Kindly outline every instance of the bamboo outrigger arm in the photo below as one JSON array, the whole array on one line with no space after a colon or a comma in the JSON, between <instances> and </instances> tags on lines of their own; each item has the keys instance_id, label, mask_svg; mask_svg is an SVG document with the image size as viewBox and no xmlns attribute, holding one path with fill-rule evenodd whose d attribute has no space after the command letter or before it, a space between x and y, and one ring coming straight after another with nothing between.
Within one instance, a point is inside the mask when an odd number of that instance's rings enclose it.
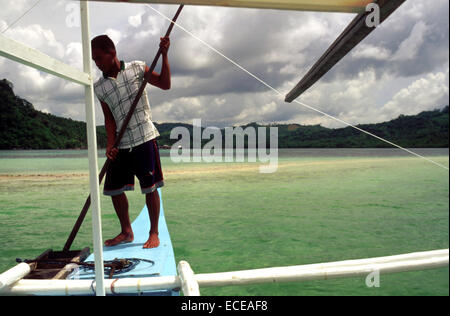
<instances>
[{"instance_id":1,"label":"bamboo outrigger arm","mask_svg":"<svg viewBox=\"0 0 450 316\"><path fill-rule=\"evenodd\" d=\"M377 27L367 26L366 19L370 12L365 12L357 15L342 33L320 58L308 72L292 90L286 95L285 100L287 102L291 102L297 98L314 84L355 47ZM387 19L405 0L379 0L374 2L376 2L380 9L380 23Z\"/></svg>"},{"instance_id":2,"label":"bamboo outrigger arm","mask_svg":"<svg viewBox=\"0 0 450 316\"><path fill-rule=\"evenodd\" d=\"M366 277L366 286L368 277L377 275L448 267L449 261L449 250L444 248L439 250L403 254L399 255L321 263L293 266L276 267L216 273L195 274L187 262L181 260L178 266L179 275L154 277L109 279L104 281L106 293L110 295L125 294L139 294L146 291L165 289L169 290L182 287L184 296L200 296L200 287L230 286L282 282L294 282L318 280L325 280L348 277ZM2 295L93 295L93 285L91 280L19 280L3 287Z\"/></svg>"}]
</instances>

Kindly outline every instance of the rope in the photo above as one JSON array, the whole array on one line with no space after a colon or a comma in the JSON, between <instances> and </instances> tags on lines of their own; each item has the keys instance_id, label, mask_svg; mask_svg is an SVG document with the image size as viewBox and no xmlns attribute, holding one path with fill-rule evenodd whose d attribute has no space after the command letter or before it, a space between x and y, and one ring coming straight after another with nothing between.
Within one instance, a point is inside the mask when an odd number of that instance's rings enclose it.
<instances>
[{"instance_id":1,"label":"rope","mask_svg":"<svg viewBox=\"0 0 450 316\"><path fill-rule=\"evenodd\" d=\"M5 32L11 27L15 24L21 19L30 11L36 6L38 5L41 0L37 0L35 4L33 5L21 15L15 20L6 27L1 33L3 33Z\"/></svg>"},{"instance_id":2,"label":"rope","mask_svg":"<svg viewBox=\"0 0 450 316\"><path fill-rule=\"evenodd\" d=\"M161 12L154 8L148 4L145 5L165 19L172 22L179 28L189 35L194 38L213 51L237 67L242 70L255 79L273 91L277 94L284 100L285 95L278 90L267 83L263 80L246 69L233 60L228 57L218 50L179 24L173 21L168 17ZM345 121L335 117L297 100L294 100L296 103L317 112L322 114L330 118L340 122L357 130L365 133L380 140L398 148L418 157L428 161L444 169L449 170L449 167L441 164L430 159L398 145L383 138L373 134L365 130L355 126Z\"/></svg>"}]
</instances>

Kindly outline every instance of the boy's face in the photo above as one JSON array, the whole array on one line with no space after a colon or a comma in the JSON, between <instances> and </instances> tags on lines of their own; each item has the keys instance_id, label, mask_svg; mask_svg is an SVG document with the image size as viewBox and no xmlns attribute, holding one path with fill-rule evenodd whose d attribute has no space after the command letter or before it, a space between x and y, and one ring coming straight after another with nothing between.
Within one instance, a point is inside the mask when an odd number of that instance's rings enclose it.
<instances>
[{"instance_id":1,"label":"boy's face","mask_svg":"<svg viewBox=\"0 0 450 316\"><path fill-rule=\"evenodd\" d=\"M96 48L92 50L92 58L95 62L98 68L103 72L108 73L109 71L113 66L115 58L115 54L111 53L112 52L107 52L101 49Z\"/></svg>"}]
</instances>

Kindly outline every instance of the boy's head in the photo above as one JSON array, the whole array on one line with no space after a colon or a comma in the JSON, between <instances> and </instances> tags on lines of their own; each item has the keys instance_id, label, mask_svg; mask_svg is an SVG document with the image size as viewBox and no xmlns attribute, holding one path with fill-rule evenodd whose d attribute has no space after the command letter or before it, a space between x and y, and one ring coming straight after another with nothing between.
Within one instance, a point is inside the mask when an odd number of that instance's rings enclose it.
<instances>
[{"instance_id":1,"label":"boy's head","mask_svg":"<svg viewBox=\"0 0 450 316\"><path fill-rule=\"evenodd\" d=\"M92 58L95 62L98 68L103 72L107 72L111 68L115 61L116 55L116 49L114 44L112 40L106 35L101 35L96 37L91 40Z\"/></svg>"}]
</instances>

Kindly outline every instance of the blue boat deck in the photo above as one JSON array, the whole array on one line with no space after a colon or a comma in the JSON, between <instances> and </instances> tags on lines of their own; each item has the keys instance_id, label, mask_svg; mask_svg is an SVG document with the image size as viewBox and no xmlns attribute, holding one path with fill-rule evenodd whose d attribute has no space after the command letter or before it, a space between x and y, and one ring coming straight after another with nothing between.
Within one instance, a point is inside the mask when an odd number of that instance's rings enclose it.
<instances>
[{"instance_id":1,"label":"blue boat deck","mask_svg":"<svg viewBox=\"0 0 450 316\"><path fill-rule=\"evenodd\" d=\"M159 232L160 245L156 248L148 249L143 249L143 245L148 239L150 227L150 221L146 205L132 224L132 228L134 233L134 241L131 243L121 244L110 247L103 246L103 251L104 261L119 259L127 259L138 263L129 270L129 271L114 273L113 278L137 277L168 276L177 275L175 259L172 245L164 214L161 190L162 189L158 188L160 199L160 215L158 228ZM95 277L93 270L84 270L80 266L80 270L68 276L71 279L94 279ZM143 293L139 294L146 295L179 295L179 290L163 290ZM86 258L85 262L94 262L94 253ZM105 278L109 277L106 269Z\"/></svg>"}]
</instances>

